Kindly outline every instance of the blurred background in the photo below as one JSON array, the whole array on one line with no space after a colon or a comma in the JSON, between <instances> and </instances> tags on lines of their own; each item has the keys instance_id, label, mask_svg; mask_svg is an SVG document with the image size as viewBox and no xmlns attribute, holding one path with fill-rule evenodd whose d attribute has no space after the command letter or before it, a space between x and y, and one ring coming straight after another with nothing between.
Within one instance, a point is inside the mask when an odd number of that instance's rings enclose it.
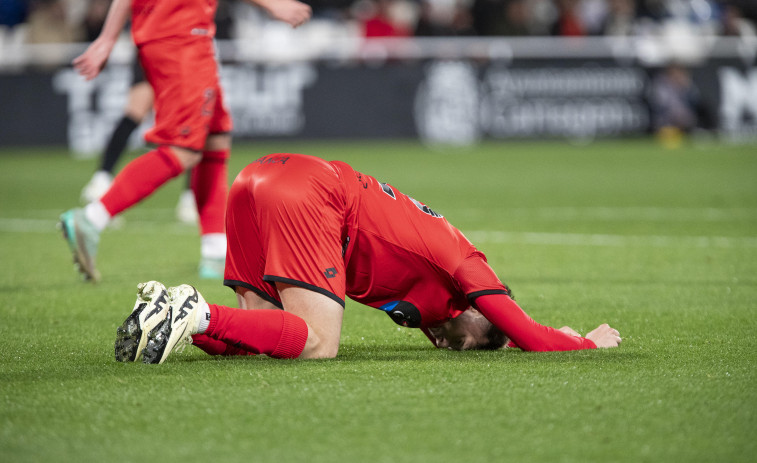
<instances>
[{"instance_id":1,"label":"blurred background","mask_svg":"<svg viewBox=\"0 0 757 463\"><path fill-rule=\"evenodd\" d=\"M585 143L601 138L654 136L671 149L688 140L716 140L731 143L750 143L757 139L757 1L748 0L309 0L315 17L298 30L268 19L264 12L240 0L219 0L217 38L227 102L234 116L236 139L419 139L431 145L474 146L482 140L553 138ZM39 145L66 145L74 157L95 157L103 148L126 103L135 51L126 29L103 73L91 83L76 75L69 63L99 32L111 0L0 0L0 147ZM140 132L132 135L132 146L140 143ZM152 123L146 120L141 133Z\"/></svg>"}]
</instances>

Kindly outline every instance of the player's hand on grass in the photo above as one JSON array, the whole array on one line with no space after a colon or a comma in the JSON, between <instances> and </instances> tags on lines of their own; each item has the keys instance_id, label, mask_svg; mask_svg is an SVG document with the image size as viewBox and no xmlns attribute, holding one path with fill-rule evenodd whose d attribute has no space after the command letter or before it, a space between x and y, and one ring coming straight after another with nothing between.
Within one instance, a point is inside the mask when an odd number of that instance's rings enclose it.
<instances>
[{"instance_id":1,"label":"player's hand on grass","mask_svg":"<svg viewBox=\"0 0 757 463\"><path fill-rule=\"evenodd\" d=\"M606 348L617 347L622 341L618 331L607 324L603 324L598 327L587 334L585 337L595 343L598 348Z\"/></svg>"},{"instance_id":2,"label":"player's hand on grass","mask_svg":"<svg viewBox=\"0 0 757 463\"><path fill-rule=\"evenodd\" d=\"M105 65L115 43L101 37L91 43L84 53L74 59L72 63L74 67L80 75L84 76L88 80L92 80L98 75Z\"/></svg>"},{"instance_id":3,"label":"player's hand on grass","mask_svg":"<svg viewBox=\"0 0 757 463\"><path fill-rule=\"evenodd\" d=\"M287 23L296 28L309 20L312 14L312 10L310 6L297 0L266 0L259 3L269 14L273 18Z\"/></svg>"}]
</instances>

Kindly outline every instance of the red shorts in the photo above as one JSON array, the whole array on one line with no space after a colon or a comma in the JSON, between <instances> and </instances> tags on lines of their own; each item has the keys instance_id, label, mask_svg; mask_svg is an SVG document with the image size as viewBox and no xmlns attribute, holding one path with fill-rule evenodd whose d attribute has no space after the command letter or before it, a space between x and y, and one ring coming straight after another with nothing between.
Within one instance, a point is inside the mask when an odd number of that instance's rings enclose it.
<instances>
[{"instance_id":1,"label":"red shorts","mask_svg":"<svg viewBox=\"0 0 757 463\"><path fill-rule=\"evenodd\" d=\"M326 295L344 306L346 283L343 253L346 239L347 191L339 171L329 162L310 156L294 154L276 154L263 157L247 166L236 178L230 190L226 215L227 251L224 284L231 287L239 286L252 290L265 299L281 307L280 298L275 287L276 282L292 284Z\"/></svg>"},{"instance_id":2,"label":"red shorts","mask_svg":"<svg viewBox=\"0 0 757 463\"><path fill-rule=\"evenodd\" d=\"M231 132L232 124L230 115L224 104L212 39L198 36L186 38L165 39L144 44L139 49L139 57L147 79L155 91L155 125L145 136L146 141L160 145L172 145L199 151L203 149L208 134Z\"/></svg>"}]
</instances>

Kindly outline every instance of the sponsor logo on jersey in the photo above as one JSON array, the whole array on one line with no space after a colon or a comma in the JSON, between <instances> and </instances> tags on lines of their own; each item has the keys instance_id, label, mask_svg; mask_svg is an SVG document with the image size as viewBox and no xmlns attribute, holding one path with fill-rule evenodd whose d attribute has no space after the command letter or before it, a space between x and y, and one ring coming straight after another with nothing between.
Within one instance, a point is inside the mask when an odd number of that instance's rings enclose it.
<instances>
[{"instance_id":1,"label":"sponsor logo on jersey","mask_svg":"<svg viewBox=\"0 0 757 463\"><path fill-rule=\"evenodd\" d=\"M289 156L275 155L266 155L252 162L257 163L261 165L272 164L280 164L284 165L290 158Z\"/></svg>"}]
</instances>

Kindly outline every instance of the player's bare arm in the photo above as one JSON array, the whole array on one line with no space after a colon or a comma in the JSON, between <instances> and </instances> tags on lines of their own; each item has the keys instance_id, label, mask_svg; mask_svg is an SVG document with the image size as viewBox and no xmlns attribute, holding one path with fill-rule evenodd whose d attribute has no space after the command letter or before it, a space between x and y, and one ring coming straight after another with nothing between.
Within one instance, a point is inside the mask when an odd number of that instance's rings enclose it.
<instances>
[{"instance_id":1,"label":"player's bare arm","mask_svg":"<svg viewBox=\"0 0 757 463\"><path fill-rule=\"evenodd\" d=\"M312 10L310 6L296 0L246 0L262 8L273 18L287 23L296 28L309 20L312 15Z\"/></svg>"},{"instance_id":2,"label":"player's bare arm","mask_svg":"<svg viewBox=\"0 0 757 463\"><path fill-rule=\"evenodd\" d=\"M88 80L94 79L98 75L105 65L124 25L129 15L131 0L114 0L111 5L102 30L97 39L93 41L84 53L73 60L73 65L76 70Z\"/></svg>"},{"instance_id":3,"label":"player's bare arm","mask_svg":"<svg viewBox=\"0 0 757 463\"><path fill-rule=\"evenodd\" d=\"M531 351L557 351L583 349L617 347L621 340L618 331L606 324L601 325L582 338L579 333L569 327L557 329L539 324L532 319L507 295L486 295L478 298L476 302L482 314L520 348Z\"/></svg>"}]
</instances>

